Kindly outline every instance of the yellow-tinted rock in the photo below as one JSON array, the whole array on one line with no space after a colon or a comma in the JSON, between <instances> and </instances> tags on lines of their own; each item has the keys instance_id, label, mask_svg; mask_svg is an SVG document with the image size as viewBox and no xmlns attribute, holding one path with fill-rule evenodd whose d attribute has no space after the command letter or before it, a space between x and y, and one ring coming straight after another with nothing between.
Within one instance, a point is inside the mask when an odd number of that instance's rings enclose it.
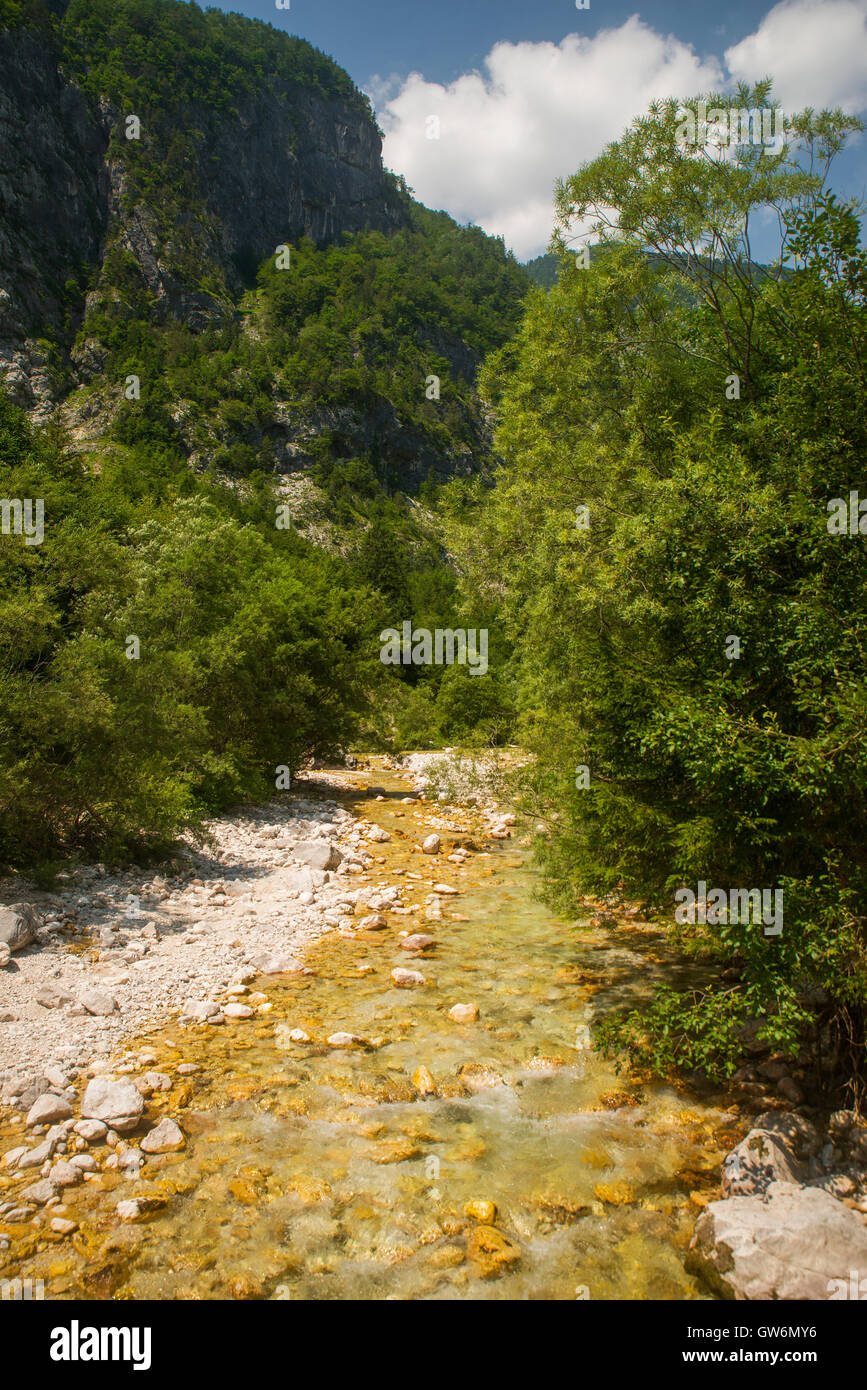
<instances>
[{"instance_id":1,"label":"yellow-tinted rock","mask_svg":"<svg viewBox=\"0 0 867 1390\"><path fill-rule=\"evenodd\" d=\"M444 1269L456 1267L462 1264L466 1258L465 1253L459 1246L451 1244L439 1247L431 1252L428 1262L431 1267L437 1269Z\"/></svg>"},{"instance_id":2,"label":"yellow-tinted rock","mask_svg":"<svg viewBox=\"0 0 867 1390\"><path fill-rule=\"evenodd\" d=\"M228 1082L225 1088L225 1094L230 1100L245 1101L262 1092L265 1083L259 1077L241 1077Z\"/></svg>"},{"instance_id":3,"label":"yellow-tinted rock","mask_svg":"<svg viewBox=\"0 0 867 1390\"><path fill-rule=\"evenodd\" d=\"M310 1177L300 1176L290 1180L285 1187L285 1191L293 1193L301 1197L306 1203L313 1204L321 1202L331 1194L331 1188L327 1181Z\"/></svg>"},{"instance_id":4,"label":"yellow-tinted rock","mask_svg":"<svg viewBox=\"0 0 867 1390\"><path fill-rule=\"evenodd\" d=\"M468 1139L456 1143L444 1152L444 1156L448 1161L457 1163L466 1162L473 1162L482 1157L487 1150L487 1144L481 1139Z\"/></svg>"},{"instance_id":5,"label":"yellow-tinted rock","mask_svg":"<svg viewBox=\"0 0 867 1390\"><path fill-rule=\"evenodd\" d=\"M423 1065L414 1070L411 1078L412 1084L421 1096L436 1094L436 1083L431 1073L427 1067Z\"/></svg>"},{"instance_id":6,"label":"yellow-tinted rock","mask_svg":"<svg viewBox=\"0 0 867 1390\"><path fill-rule=\"evenodd\" d=\"M451 1007L448 1012L448 1016L454 1021L460 1023L467 1023L476 1021L479 1016L479 1007L474 1003L458 1003Z\"/></svg>"},{"instance_id":7,"label":"yellow-tinted rock","mask_svg":"<svg viewBox=\"0 0 867 1390\"><path fill-rule=\"evenodd\" d=\"M566 1224L587 1213L590 1209L588 1204L561 1193L544 1193L533 1196L533 1205L546 1215L550 1219L559 1224Z\"/></svg>"},{"instance_id":8,"label":"yellow-tinted rock","mask_svg":"<svg viewBox=\"0 0 867 1390\"><path fill-rule=\"evenodd\" d=\"M633 1107L641 1104L640 1099L625 1090L615 1089L604 1092L599 1098L600 1104L607 1109L617 1109L623 1107Z\"/></svg>"},{"instance_id":9,"label":"yellow-tinted rock","mask_svg":"<svg viewBox=\"0 0 867 1390\"><path fill-rule=\"evenodd\" d=\"M467 1253L483 1278L497 1277L520 1259L520 1248L508 1237L494 1226L480 1225L471 1231L467 1243Z\"/></svg>"},{"instance_id":10,"label":"yellow-tinted rock","mask_svg":"<svg viewBox=\"0 0 867 1390\"><path fill-rule=\"evenodd\" d=\"M383 1165L411 1160L420 1156L421 1151L417 1144L408 1139L396 1139L383 1141L371 1152L370 1157L375 1163Z\"/></svg>"},{"instance_id":11,"label":"yellow-tinted rock","mask_svg":"<svg viewBox=\"0 0 867 1390\"><path fill-rule=\"evenodd\" d=\"M253 1276L248 1274L241 1274L233 1278L228 1285L228 1293L231 1298L240 1300L261 1299L265 1296L261 1282Z\"/></svg>"},{"instance_id":12,"label":"yellow-tinted rock","mask_svg":"<svg viewBox=\"0 0 867 1390\"><path fill-rule=\"evenodd\" d=\"M247 1180L239 1178L235 1178L229 1182L229 1190L236 1199L246 1205L254 1205L259 1203L259 1194L253 1184Z\"/></svg>"},{"instance_id":13,"label":"yellow-tinted rock","mask_svg":"<svg viewBox=\"0 0 867 1390\"><path fill-rule=\"evenodd\" d=\"M487 1200L473 1200L464 1205L464 1214L471 1219L484 1225L493 1225L496 1220L497 1210L495 1203Z\"/></svg>"},{"instance_id":14,"label":"yellow-tinted rock","mask_svg":"<svg viewBox=\"0 0 867 1390\"><path fill-rule=\"evenodd\" d=\"M634 1188L628 1184L621 1182L606 1184L599 1184L594 1187L594 1194L603 1202L613 1205L628 1205L634 1203L636 1199L636 1194Z\"/></svg>"}]
</instances>

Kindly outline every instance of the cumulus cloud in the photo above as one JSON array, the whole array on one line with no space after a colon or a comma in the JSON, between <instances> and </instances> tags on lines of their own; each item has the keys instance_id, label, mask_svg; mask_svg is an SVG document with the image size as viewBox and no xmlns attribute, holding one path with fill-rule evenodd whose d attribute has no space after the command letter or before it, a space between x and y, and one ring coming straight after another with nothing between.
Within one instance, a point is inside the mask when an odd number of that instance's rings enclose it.
<instances>
[{"instance_id":1,"label":"cumulus cloud","mask_svg":"<svg viewBox=\"0 0 867 1390\"><path fill-rule=\"evenodd\" d=\"M397 94L377 109L377 117L385 133L384 158L388 166L403 174L424 203L447 210L460 221L475 221L493 235L501 235L521 258L543 250L553 228L553 181L593 156L656 96L674 95L713 86L722 75L716 63L703 64L687 44L657 34L634 16L618 29L605 30L590 38L570 34L559 43L498 43L487 56L484 73L466 73L447 86L426 81L420 73L411 73ZM428 138L430 116L439 119L439 138Z\"/></svg>"},{"instance_id":2,"label":"cumulus cloud","mask_svg":"<svg viewBox=\"0 0 867 1390\"><path fill-rule=\"evenodd\" d=\"M498 42L485 59L483 70L464 74L448 85L433 83L414 71L401 84L375 77L367 87L385 135L384 163L404 176L425 204L446 209L458 220L476 222L491 234L500 235L522 260L545 250L553 225L553 184L595 155L655 99L723 89L770 74L778 78L775 89L786 110L837 104L856 110L867 102L866 0L784 0L765 16L755 33L726 51L725 63L713 56L700 58L691 45L654 31L637 16L588 38L573 33L559 42Z\"/></svg>"},{"instance_id":3,"label":"cumulus cloud","mask_svg":"<svg viewBox=\"0 0 867 1390\"><path fill-rule=\"evenodd\" d=\"M726 64L733 79L753 82L769 74L774 77L774 92L786 112L795 112L809 105L819 108L841 106L845 111L856 112L867 106L867 0L825 0L819 5L813 0L784 0L767 14L757 31L725 51Z\"/></svg>"}]
</instances>

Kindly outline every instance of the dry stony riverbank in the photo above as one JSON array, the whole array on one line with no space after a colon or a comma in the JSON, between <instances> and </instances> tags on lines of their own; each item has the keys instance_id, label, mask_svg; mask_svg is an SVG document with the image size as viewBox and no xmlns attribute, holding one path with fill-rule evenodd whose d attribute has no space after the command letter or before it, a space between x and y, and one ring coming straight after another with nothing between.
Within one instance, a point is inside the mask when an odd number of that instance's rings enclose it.
<instances>
[{"instance_id":1,"label":"dry stony riverbank","mask_svg":"<svg viewBox=\"0 0 867 1390\"><path fill-rule=\"evenodd\" d=\"M369 882L375 875L378 828L355 818L327 794L329 789L357 790L359 777L321 771L274 802L220 818L208 827L212 841L205 849L188 840L172 868L111 874L98 864L63 874L58 889L45 893L9 879L0 885L0 943L23 931L33 939L9 955L0 971L0 1098L7 1098L37 1068L49 1065L67 1073L87 1066L96 1056L108 1057L124 1036L168 1015L221 1018L212 995L250 983L256 975L299 970L298 952L326 931L349 927L358 909L379 901ZM495 830L499 810L493 802L487 808L488 821ZM423 904L406 903L391 910L420 913ZM424 798L424 777L415 780Z\"/></svg>"}]
</instances>

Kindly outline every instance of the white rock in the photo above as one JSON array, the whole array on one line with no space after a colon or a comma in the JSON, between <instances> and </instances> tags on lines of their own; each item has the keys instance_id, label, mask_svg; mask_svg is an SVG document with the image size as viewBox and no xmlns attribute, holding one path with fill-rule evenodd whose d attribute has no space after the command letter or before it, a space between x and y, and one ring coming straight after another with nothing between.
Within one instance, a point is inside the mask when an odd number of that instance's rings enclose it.
<instances>
[{"instance_id":1,"label":"white rock","mask_svg":"<svg viewBox=\"0 0 867 1390\"><path fill-rule=\"evenodd\" d=\"M479 1015L479 1010L477 1005L473 1003L462 1004L458 1003L451 1007L448 1011L449 1017L454 1021L461 1023L473 1022L477 1020Z\"/></svg>"},{"instance_id":2,"label":"white rock","mask_svg":"<svg viewBox=\"0 0 867 1390\"><path fill-rule=\"evenodd\" d=\"M327 1044L332 1047L336 1048L371 1047L369 1040L360 1035L344 1031L338 1031L331 1035L326 1040Z\"/></svg>"},{"instance_id":3,"label":"white rock","mask_svg":"<svg viewBox=\"0 0 867 1390\"><path fill-rule=\"evenodd\" d=\"M72 1117L73 1111L68 1100L50 1093L39 1096L28 1112L26 1119L26 1123L28 1127L40 1124L52 1124Z\"/></svg>"},{"instance_id":4,"label":"white rock","mask_svg":"<svg viewBox=\"0 0 867 1390\"><path fill-rule=\"evenodd\" d=\"M75 1133L84 1138L86 1142L94 1142L103 1139L108 1131L108 1125L101 1121L90 1119L78 1121L73 1127Z\"/></svg>"},{"instance_id":5,"label":"white rock","mask_svg":"<svg viewBox=\"0 0 867 1390\"><path fill-rule=\"evenodd\" d=\"M421 972L398 967L391 971L391 978L395 985L400 988L407 988L426 984L426 978Z\"/></svg>"},{"instance_id":6,"label":"white rock","mask_svg":"<svg viewBox=\"0 0 867 1390\"><path fill-rule=\"evenodd\" d=\"M143 1097L133 1084L125 1080L113 1080L108 1077L101 1076L90 1081L85 1092L81 1109L83 1118L102 1120L111 1125L112 1129L119 1133L125 1133L135 1128L142 1116L144 1109Z\"/></svg>"},{"instance_id":7,"label":"white rock","mask_svg":"<svg viewBox=\"0 0 867 1390\"><path fill-rule=\"evenodd\" d=\"M702 1275L714 1290L726 1298L753 1300L830 1300L837 1280L848 1286L850 1269L867 1270L867 1226L862 1216L820 1189L775 1181L763 1196L738 1196L711 1203L698 1218L688 1258L689 1271Z\"/></svg>"},{"instance_id":8,"label":"white rock","mask_svg":"<svg viewBox=\"0 0 867 1390\"><path fill-rule=\"evenodd\" d=\"M116 999L110 993L94 988L84 990L79 997L79 1003L86 1009L89 1014L97 1016L108 1016L119 1010L119 1005Z\"/></svg>"},{"instance_id":9,"label":"white rock","mask_svg":"<svg viewBox=\"0 0 867 1390\"><path fill-rule=\"evenodd\" d=\"M223 1006L223 1012L226 1017L236 1019L247 1019L253 1016L254 1010L248 1006L240 1003L229 1003Z\"/></svg>"},{"instance_id":10,"label":"white rock","mask_svg":"<svg viewBox=\"0 0 867 1390\"><path fill-rule=\"evenodd\" d=\"M165 1118L141 1140L141 1150L148 1154L160 1154L178 1151L186 1147L186 1140L182 1131L175 1121L169 1118Z\"/></svg>"}]
</instances>

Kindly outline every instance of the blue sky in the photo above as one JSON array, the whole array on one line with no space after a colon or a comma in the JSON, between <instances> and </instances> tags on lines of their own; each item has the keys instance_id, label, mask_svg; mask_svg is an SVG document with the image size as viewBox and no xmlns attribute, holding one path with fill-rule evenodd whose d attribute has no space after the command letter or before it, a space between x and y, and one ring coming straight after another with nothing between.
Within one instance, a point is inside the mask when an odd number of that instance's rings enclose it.
<instances>
[{"instance_id":1,"label":"blue sky","mask_svg":"<svg viewBox=\"0 0 867 1390\"><path fill-rule=\"evenodd\" d=\"M385 135L383 162L404 176L422 201L501 236L522 260L544 251L552 229L552 184L598 153L655 97L732 90L738 81L772 75L785 112L830 105L867 117L867 0L727 0L718 6L707 0L590 0L590 9L580 11L572 0L292 0L290 10L278 9L275 0L240 0L222 5L306 38L336 59L371 97ZM867 138L861 136L839 162L832 185L844 196L864 197L867 190ZM757 243L757 253L767 260L777 251L770 218ZM438 120L436 139L425 137L432 116Z\"/></svg>"},{"instance_id":2,"label":"blue sky","mask_svg":"<svg viewBox=\"0 0 867 1390\"><path fill-rule=\"evenodd\" d=\"M416 69L431 81L447 83L469 69L479 67L494 44L501 40L558 41L574 31L591 37L600 28L617 27L637 12L660 32L673 33L702 52L715 52L750 33L773 5L750 0L727 0L719 6L711 0L652 0L652 4L629 0L591 0L589 11L577 11L573 0L402 0L292 0L289 11L277 10L274 0L243 0L218 6L257 18L305 38L334 57L363 89L374 75L407 74Z\"/></svg>"}]
</instances>

